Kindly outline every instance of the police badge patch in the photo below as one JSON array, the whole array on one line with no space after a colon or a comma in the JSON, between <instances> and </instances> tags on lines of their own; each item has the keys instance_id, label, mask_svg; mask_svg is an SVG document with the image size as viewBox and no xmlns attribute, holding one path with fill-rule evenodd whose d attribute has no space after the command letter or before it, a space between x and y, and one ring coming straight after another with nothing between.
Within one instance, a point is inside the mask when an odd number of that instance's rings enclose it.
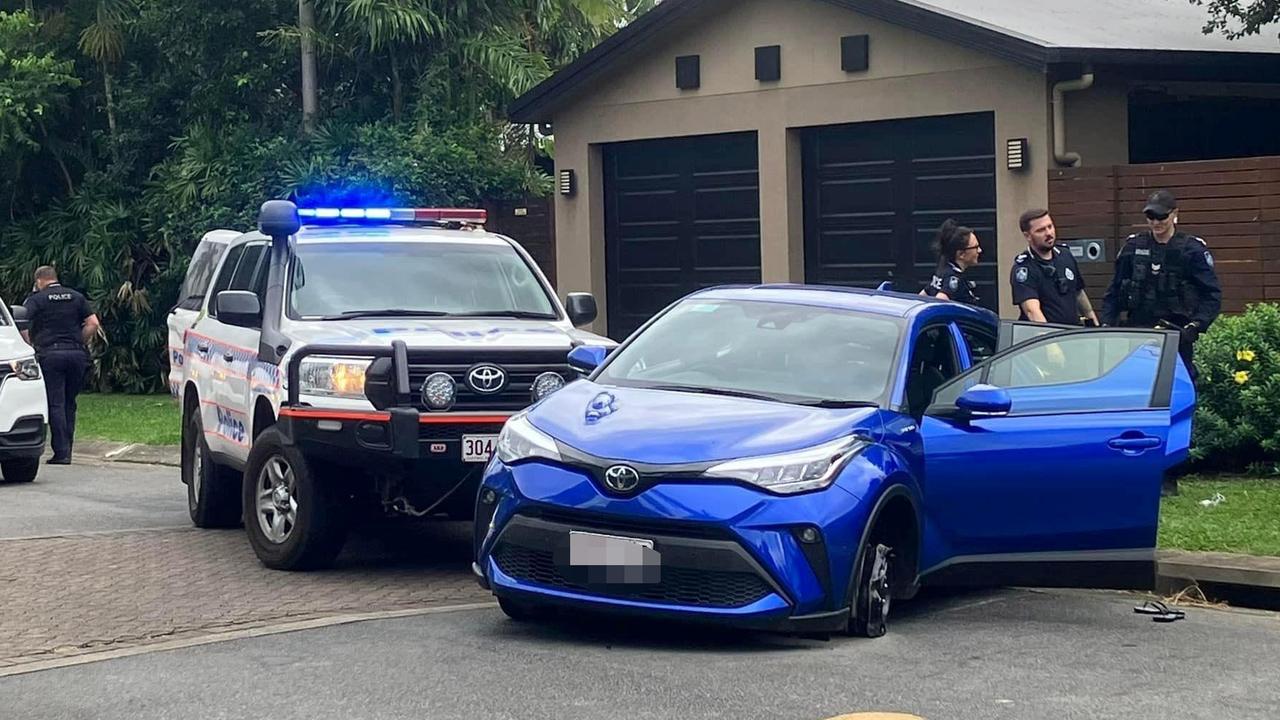
<instances>
[{"instance_id":1,"label":"police badge patch","mask_svg":"<svg viewBox=\"0 0 1280 720\"><path fill-rule=\"evenodd\" d=\"M1024 283L1028 280L1028 268L1024 267L1018 267L1015 275L1017 282Z\"/></svg>"},{"instance_id":2,"label":"police badge patch","mask_svg":"<svg viewBox=\"0 0 1280 720\"><path fill-rule=\"evenodd\" d=\"M948 289L953 292L959 289L959 278L953 275L948 278Z\"/></svg>"},{"instance_id":3,"label":"police badge patch","mask_svg":"<svg viewBox=\"0 0 1280 720\"><path fill-rule=\"evenodd\" d=\"M1206 250L1204 253L1204 258L1209 267L1214 267L1214 261L1212 256L1210 252Z\"/></svg>"},{"instance_id":4,"label":"police badge patch","mask_svg":"<svg viewBox=\"0 0 1280 720\"><path fill-rule=\"evenodd\" d=\"M1065 268L1065 276L1068 281L1075 281L1075 274L1071 268Z\"/></svg>"}]
</instances>

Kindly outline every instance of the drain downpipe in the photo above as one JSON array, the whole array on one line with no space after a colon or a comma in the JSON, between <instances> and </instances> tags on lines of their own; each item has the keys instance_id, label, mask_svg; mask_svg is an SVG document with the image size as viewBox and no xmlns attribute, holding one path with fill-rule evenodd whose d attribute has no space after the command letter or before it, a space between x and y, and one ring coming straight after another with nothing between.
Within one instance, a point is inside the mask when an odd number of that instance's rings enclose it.
<instances>
[{"instance_id":1,"label":"drain downpipe","mask_svg":"<svg viewBox=\"0 0 1280 720\"><path fill-rule=\"evenodd\" d=\"M1084 90L1094 86L1094 74L1090 71L1086 71L1079 79L1059 82L1054 84L1052 91L1052 104L1054 151L1055 159L1059 164L1071 167L1078 167L1081 163L1081 157L1078 153L1066 151L1065 110L1064 94L1068 92Z\"/></svg>"}]
</instances>

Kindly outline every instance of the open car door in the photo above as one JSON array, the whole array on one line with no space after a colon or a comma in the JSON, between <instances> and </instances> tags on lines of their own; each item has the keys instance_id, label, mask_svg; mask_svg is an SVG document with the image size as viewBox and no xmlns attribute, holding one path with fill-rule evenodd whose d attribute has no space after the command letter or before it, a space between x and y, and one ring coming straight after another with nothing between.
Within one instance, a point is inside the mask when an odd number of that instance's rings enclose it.
<instances>
[{"instance_id":1,"label":"open car door","mask_svg":"<svg viewBox=\"0 0 1280 720\"><path fill-rule=\"evenodd\" d=\"M1155 548L1163 473L1187 456L1195 390L1178 357L1178 334L1161 330L1072 328L1051 331L1017 342L939 388L919 425L925 453L924 499L927 546L921 564L925 581L943 584L1023 585L1150 589L1154 580Z\"/></svg>"}]
</instances>

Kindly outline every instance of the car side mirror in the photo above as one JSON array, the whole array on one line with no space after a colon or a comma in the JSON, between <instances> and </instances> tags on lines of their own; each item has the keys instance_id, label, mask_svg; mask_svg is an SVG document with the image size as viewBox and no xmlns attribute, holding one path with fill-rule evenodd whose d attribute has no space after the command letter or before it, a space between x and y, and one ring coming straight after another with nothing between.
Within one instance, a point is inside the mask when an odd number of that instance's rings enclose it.
<instances>
[{"instance_id":1,"label":"car side mirror","mask_svg":"<svg viewBox=\"0 0 1280 720\"><path fill-rule=\"evenodd\" d=\"M574 348L568 355L568 363L571 368L583 374L589 374L595 371L604 361L609 351L606 347L584 345Z\"/></svg>"},{"instance_id":2,"label":"car side mirror","mask_svg":"<svg viewBox=\"0 0 1280 720\"><path fill-rule=\"evenodd\" d=\"M1010 411L1012 406L1012 399L1008 391L1003 388L990 385L979 384L967 389L956 401L956 405L967 417L987 417L1007 415Z\"/></svg>"},{"instance_id":3,"label":"car side mirror","mask_svg":"<svg viewBox=\"0 0 1280 720\"><path fill-rule=\"evenodd\" d=\"M217 319L222 323L234 326L250 328L256 328L260 326L262 311L260 300L256 294L249 291L228 290L218 293L216 299Z\"/></svg>"},{"instance_id":4,"label":"car side mirror","mask_svg":"<svg viewBox=\"0 0 1280 720\"><path fill-rule=\"evenodd\" d=\"M30 322L27 310L24 306L18 305L10 306L10 312L14 320L16 326L19 331L26 331L30 329Z\"/></svg>"},{"instance_id":5,"label":"car side mirror","mask_svg":"<svg viewBox=\"0 0 1280 720\"><path fill-rule=\"evenodd\" d=\"M598 314L597 302L591 293L570 293L567 297L566 309L570 320L574 327L582 327L591 323L597 318Z\"/></svg>"}]
</instances>

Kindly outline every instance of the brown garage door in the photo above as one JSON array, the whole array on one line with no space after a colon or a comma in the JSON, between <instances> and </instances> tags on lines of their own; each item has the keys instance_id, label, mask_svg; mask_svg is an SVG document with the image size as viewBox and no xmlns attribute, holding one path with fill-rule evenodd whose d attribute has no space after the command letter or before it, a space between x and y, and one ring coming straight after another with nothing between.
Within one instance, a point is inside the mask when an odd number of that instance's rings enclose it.
<instances>
[{"instance_id":1,"label":"brown garage door","mask_svg":"<svg viewBox=\"0 0 1280 720\"><path fill-rule=\"evenodd\" d=\"M938 227L949 216L978 232L984 250L983 263L971 272L984 305L995 310L998 296L996 226L995 153L993 114L983 113L811 128L804 135L806 282L870 288L892 279L896 290L917 293L929 280L937 263L932 244Z\"/></svg>"},{"instance_id":2,"label":"brown garage door","mask_svg":"<svg viewBox=\"0 0 1280 720\"><path fill-rule=\"evenodd\" d=\"M621 143L605 147L606 246L608 334L615 339L623 339L665 306L692 291L715 285L759 282L761 277L757 140L754 132Z\"/></svg>"}]
</instances>

